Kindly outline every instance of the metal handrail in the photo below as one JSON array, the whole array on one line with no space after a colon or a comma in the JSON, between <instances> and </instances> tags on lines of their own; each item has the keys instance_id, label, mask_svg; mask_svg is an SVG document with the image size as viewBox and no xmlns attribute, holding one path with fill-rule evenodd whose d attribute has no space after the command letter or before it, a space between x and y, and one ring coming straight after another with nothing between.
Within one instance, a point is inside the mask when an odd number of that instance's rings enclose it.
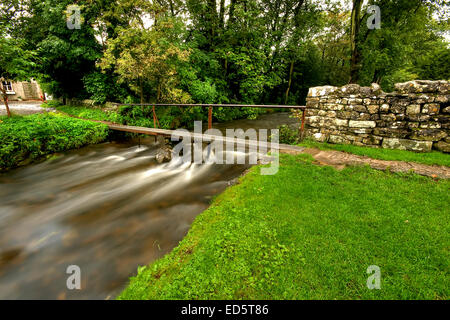
<instances>
[{"instance_id":1,"label":"metal handrail","mask_svg":"<svg viewBox=\"0 0 450 320\"><path fill-rule=\"evenodd\" d=\"M212 107L236 107L241 108L245 107L254 108L270 108L293 109L299 109L303 110L302 115L300 126L300 134L303 138L304 124L305 124L306 106L292 105L255 105L233 104L177 104L169 103L171 104L157 103L129 104L122 103L112 103L113 105L120 106L151 106L153 110L154 127L157 128L157 123L159 127L159 121L156 115L155 107L160 106L186 107L208 107L208 128L211 129L212 127Z\"/></svg>"}]
</instances>

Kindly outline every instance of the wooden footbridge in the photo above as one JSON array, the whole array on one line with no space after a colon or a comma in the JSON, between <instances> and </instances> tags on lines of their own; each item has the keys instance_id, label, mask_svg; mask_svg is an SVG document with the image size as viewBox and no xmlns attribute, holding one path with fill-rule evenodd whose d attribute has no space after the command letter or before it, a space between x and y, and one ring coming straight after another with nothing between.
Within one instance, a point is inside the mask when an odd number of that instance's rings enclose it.
<instances>
[{"instance_id":1,"label":"wooden footbridge","mask_svg":"<svg viewBox=\"0 0 450 320\"><path fill-rule=\"evenodd\" d=\"M176 136L183 138L198 139L205 142L214 141L239 145L254 146L267 150L274 149L274 146L269 142L249 140L240 138L234 138L223 136L199 133L192 132L188 132L184 130L175 130L161 129L156 112L156 107L177 107L181 108L192 107L204 107L208 108L208 129L212 129L212 112L214 107L231 108L256 108L298 110L302 110L302 116L299 122L299 135L303 138L306 112L306 107L297 105L293 106L287 105L254 105L232 104L119 104L115 103L114 106L141 106L142 108L151 107L152 109L154 128L124 125L103 121L97 121L108 125L109 129L119 131L157 136L163 136L167 137ZM281 151L298 151L304 149L299 147L283 144L279 144L275 148Z\"/></svg>"},{"instance_id":2,"label":"wooden footbridge","mask_svg":"<svg viewBox=\"0 0 450 320\"><path fill-rule=\"evenodd\" d=\"M269 142L248 140L240 138L233 138L222 136L199 133L189 132L178 130L173 130L161 129L156 112L156 107L177 107L181 108L194 107L201 107L208 108L208 129L212 129L212 114L213 108L256 108L298 110L302 110L302 116L299 123L299 136L303 138L306 112L306 106L290 105L254 105L232 104L113 104L117 106L141 106L142 108L151 107L152 109L154 127L153 128L122 125L105 122L111 130L123 131L127 132L151 135L157 136L157 135L169 137L170 136L177 136L181 138L199 139L206 142L209 141L214 141L234 144L238 145L255 146L267 150L273 149L273 145ZM291 145L279 144L277 148L281 151L298 151L302 149Z\"/></svg>"}]
</instances>

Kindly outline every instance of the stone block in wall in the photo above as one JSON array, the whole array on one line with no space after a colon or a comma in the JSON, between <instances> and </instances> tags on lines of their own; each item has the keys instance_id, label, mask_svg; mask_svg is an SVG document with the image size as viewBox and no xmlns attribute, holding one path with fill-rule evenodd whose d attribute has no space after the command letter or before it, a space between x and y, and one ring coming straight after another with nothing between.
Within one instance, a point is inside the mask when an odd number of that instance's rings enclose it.
<instances>
[{"instance_id":1,"label":"stone block in wall","mask_svg":"<svg viewBox=\"0 0 450 320\"><path fill-rule=\"evenodd\" d=\"M448 94L450 91L450 82L442 80L443 81L419 80L416 80L403 83L399 83L395 84L395 90L399 93L434 93L436 92L444 94Z\"/></svg>"},{"instance_id":2,"label":"stone block in wall","mask_svg":"<svg viewBox=\"0 0 450 320\"><path fill-rule=\"evenodd\" d=\"M392 105L391 104L390 110L392 113L399 114L404 114L406 113L406 109L407 105L399 104L401 103L397 103Z\"/></svg>"},{"instance_id":3,"label":"stone block in wall","mask_svg":"<svg viewBox=\"0 0 450 320\"><path fill-rule=\"evenodd\" d=\"M450 106L443 108L442 113L450 113Z\"/></svg>"},{"instance_id":4,"label":"stone block in wall","mask_svg":"<svg viewBox=\"0 0 450 320\"><path fill-rule=\"evenodd\" d=\"M438 150L442 152L449 153L450 153L450 143L442 141L440 141L435 143L434 143L433 147Z\"/></svg>"},{"instance_id":5,"label":"stone block in wall","mask_svg":"<svg viewBox=\"0 0 450 320\"><path fill-rule=\"evenodd\" d=\"M319 116L307 116L305 120L305 124L314 127L318 127L320 123L321 119L321 117Z\"/></svg>"},{"instance_id":6,"label":"stone block in wall","mask_svg":"<svg viewBox=\"0 0 450 320\"><path fill-rule=\"evenodd\" d=\"M308 93L308 97L316 97L327 96L338 90L338 88L333 86L321 86L323 87L318 87L310 88Z\"/></svg>"},{"instance_id":7,"label":"stone block in wall","mask_svg":"<svg viewBox=\"0 0 450 320\"><path fill-rule=\"evenodd\" d=\"M380 117L381 120L387 122L393 122L397 120L397 118L395 114L391 113L387 114L381 114ZM384 126L386 125L381 125Z\"/></svg>"},{"instance_id":8,"label":"stone block in wall","mask_svg":"<svg viewBox=\"0 0 450 320\"><path fill-rule=\"evenodd\" d=\"M429 103L433 103L435 101L435 97L430 95L423 94L421 95L416 95L414 99L414 103L420 104Z\"/></svg>"},{"instance_id":9,"label":"stone block in wall","mask_svg":"<svg viewBox=\"0 0 450 320\"><path fill-rule=\"evenodd\" d=\"M366 120L371 120L371 115L367 113L360 113L358 117L356 118L359 120L368 121Z\"/></svg>"},{"instance_id":10,"label":"stone block in wall","mask_svg":"<svg viewBox=\"0 0 450 320\"><path fill-rule=\"evenodd\" d=\"M413 151L423 152L427 152L431 151L433 143L432 141L419 141L406 139L390 138L384 138L382 144L382 148L395 149Z\"/></svg>"},{"instance_id":11,"label":"stone block in wall","mask_svg":"<svg viewBox=\"0 0 450 320\"><path fill-rule=\"evenodd\" d=\"M419 114L415 115L407 115L407 120L415 122L420 122L429 121L430 117L428 114Z\"/></svg>"},{"instance_id":12,"label":"stone block in wall","mask_svg":"<svg viewBox=\"0 0 450 320\"><path fill-rule=\"evenodd\" d=\"M380 108L379 112L380 110L380 113L388 113L390 109L390 105L385 103L381 104Z\"/></svg>"},{"instance_id":13,"label":"stone block in wall","mask_svg":"<svg viewBox=\"0 0 450 320\"><path fill-rule=\"evenodd\" d=\"M325 117L336 117L336 111L323 110L319 110L317 114L318 116Z\"/></svg>"},{"instance_id":14,"label":"stone block in wall","mask_svg":"<svg viewBox=\"0 0 450 320\"><path fill-rule=\"evenodd\" d=\"M314 108L308 108L307 111L307 120L308 118L308 117L312 116L316 116L318 115L321 110L322 112L322 110Z\"/></svg>"},{"instance_id":15,"label":"stone block in wall","mask_svg":"<svg viewBox=\"0 0 450 320\"><path fill-rule=\"evenodd\" d=\"M338 135L330 135L328 139L328 142L336 144L350 144L350 141L346 139L342 136Z\"/></svg>"},{"instance_id":16,"label":"stone block in wall","mask_svg":"<svg viewBox=\"0 0 450 320\"><path fill-rule=\"evenodd\" d=\"M376 126L376 122L374 121L362 121L350 120L349 123L349 127L354 128L375 128Z\"/></svg>"},{"instance_id":17,"label":"stone block in wall","mask_svg":"<svg viewBox=\"0 0 450 320\"><path fill-rule=\"evenodd\" d=\"M416 128L419 128L420 124L419 122L408 122L408 128L412 129Z\"/></svg>"},{"instance_id":18,"label":"stone block in wall","mask_svg":"<svg viewBox=\"0 0 450 320\"><path fill-rule=\"evenodd\" d=\"M389 128L383 127L385 128L377 128L373 129L373 134L378 136L387 137L401 138L405 138L409 135L409 131L405 129L397 129Z\"/></svg>"},{"instance_id":19,"label":"stone block in wall","mask_svg":"<svg viewBox=\"0 0 450 320\"><path fill-rule=\"evenodd\" d=\"M360 93L361 89L361 88L359 85L355 84L350 84L343 86L340 90L343 94L348 95L355 95Z\"/></svg>"},{"instance_id":20,"label":"stone block in wall","mask_svg":"<svg viewBox=\"0 0 450 320\"><path fill-rule=\"evenodd\" d=\"M406 107L406 114L409 115L415 115L420 113L421 111L421 109L420 104L413 104Z\"/></svg>"},{"instance_id":21,"label":"stone block in wall","mask_svg":"<svg viewBox=\"0 0 450 320\"><path fill-rule=\"evenodd\" d=\"M368 137L363 139L362 142L367 145L374 145L379 146L384 138L380 137L377 136L372 135Z\"/></svg>"},{"instance_id":22,"label":"stone block in wall","mask_svg":"<svg viewBox=\"0 0 450 320\"><path fill-rule=\"evenodd\" d=\"M449 103L450 101L450 95L438 95L440 96L436 96L434 102L439 103L446 104L444 103Z\"/></svg>"},{"instance_id":23,"label":"stone block in wall","mask_svg":"<svg viewBox=\"0 0 450 320\"><path fill-rule=\"evenodd\" d=\"M444 130L434 129L420 129L416 130L413 130L411 134L410 133L409 138L414 140L435 141L439 141L447 137L448 135Z\"/></svg>"},{"instance_id":24,"label":"stone block in wall","mask_svg":"<svg viewBox=\"0 0 450 320\"><path fill-rule=\"evenodd\" d=\"M344 110L344 105L339 104L335 104L325 103L327 104L323 104L323 108L328 110L337 111Z\"/></svg>"},{"instance_id":25,"label":"stone block in wall","mask_svg":"<svg viewBox=\"0 0 450 320\"><path fill-rule=\"evenodd\" d=\"M359 105L363 104L363 99L359 98L352 98L348 99L348 104L353 105Z\"/></svg>"},{"instance_id":26,"label":"stone block in wall","mask_svg":"<svg viewBox=\"0 0 450 320\"><path fill-rule=\"evenodd\" d=\"M438 104L424 104L423 108L422 109L422 113L427 114L434 115L438 114L440 109L440 105Z\"/></svg>"},{"instance_id":27,"label":"stone block in wall","mask_svg":"<svg viewBox=\"0 0 450 320\"><path fill-rule=\"evenodd\" d=\"M319 142L325 142L327 140L327 136L324 134L319 132L314 134L313 135L314 140L318 141Z\"/></svg>"},{"instance_id":28,"label":"stone block in wall","mask_svg":"<svg viewBox=\"0 0 450 320\"><path fill-rule=\"evenodd\" d=\"M407 128L408 126L407 122L405 121L396 121L392 123L387 127L389 128L396 129L400 129Z\"/></svg>"},{"instance_id":29,"label":"stone block in wall","mask_svg":"<svg viewBox=\"0 0 450 320\"><path fill-rule=\"evenodd\" d=\"M373 129L369 128L348 128L348 132L353 133L351 134L361 135L365 135L365 136L372 133L373 131Z\"/></svg>"},{"instance_id":30,"label":"stone block in wall","mask_svg":"<svg viewBox=\"0 0 450 320\"><path fill-rule=\"evenodd\" d=\"M367 109L370 114L373 114L378 113L380 106L378 105L369 105L368 104Z\"/></svg>"},{"instance_id":31,"label":"stone block in wall","mask_svg":"<svg viewBox=\"0 0 450 320\"><path fill-rule=\"evenodd\" d=\"M383 94L383 92L380 85L376 83L372 83L371 86L371 93L374 95L378 96L382 94Z\"/></svg>"},{"instance_id":32,"label":"stone block in wall","mask_svg":"<svg viewBox=\"0 0 450 320\"><path fill-rule=\"evenodd\" d=\"M336 117L337 117L341 119L350 119L352 114L352 112L348 111L337 111L336 113Z\"/></svg>"},{"instance_id":33,"label":"stone block in wall","mask_svg":"<svg viewBox=\"0 0 450 320\"><path fill-rule=\"evenodd\" d=\"M309 99L306 103L306 107L309 109L310 108L318 108L319 106L319 101L309 101Z\"/></svg>"},{"instance_id":34,"label":"stone block in wall","mask_svg":"<svg viewBox=\"0 0 450 320\"><path fill-rule=\"evenodd\" d=\"M429 121L431 122L426 122L420 123L419 127L423 129L440 129L442 127L441 123L440 123L436 121Z\"/></svg>"},{"instance_id":35,"label":"stone block in wall","mask_svg":"<svg viewBox=\"0 0 450 320\"><path fill-rule=\"evenodd\" d=\"M336 126L338 126L347 127L349 122L350 121L336 118L334 121Z\"/></svg>"},{"instance_id":36,"label":"stone block in wall","mask_svg":"<svg viewBox=\"0 0 450 320\"><path fill-rule=\"evenodd\" d=\"M359 105L349 104L350 105L346 105L344 109L347 111L351 111L362 112L367 112L367 108L363 105Z\"/></svg>"}]
</instances>

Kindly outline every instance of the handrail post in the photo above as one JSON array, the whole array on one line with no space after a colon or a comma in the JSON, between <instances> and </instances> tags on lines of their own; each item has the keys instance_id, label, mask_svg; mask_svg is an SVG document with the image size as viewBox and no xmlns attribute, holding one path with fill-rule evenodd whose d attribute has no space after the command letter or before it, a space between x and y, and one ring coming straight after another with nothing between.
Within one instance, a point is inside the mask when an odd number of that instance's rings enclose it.
<instances>
[{"instance_id":1,"label":"handrail post","mask_svg":"<svg viewBox=\"0 0 450 320\"><path fill-rule=\"evenodd\" d=\"M153 112L153 118L154 128L156 128L156 116L155 107L153 104L152 108Z\"/></svg>"},{"instance_id":2,"label":"handrail post","mask_svg":"<svg viewBox=\"0 0 450 320\"><path fill-rule=\"evenodd\" d=\"M212 129L212 106L209 106L208 111L208 129Z\"/></svg>"},{"instance_id":3,"label":"handrail post","mask_svg":"<svg viewBox=\"0 0 450 320\"><path fill-rule=\"evenodd\" d=\"M306 118L306 109L305 107L302 111L301 127L300 130L300 139L303 140L304 136L305 116Z\"/></svg>"}]
</instances>

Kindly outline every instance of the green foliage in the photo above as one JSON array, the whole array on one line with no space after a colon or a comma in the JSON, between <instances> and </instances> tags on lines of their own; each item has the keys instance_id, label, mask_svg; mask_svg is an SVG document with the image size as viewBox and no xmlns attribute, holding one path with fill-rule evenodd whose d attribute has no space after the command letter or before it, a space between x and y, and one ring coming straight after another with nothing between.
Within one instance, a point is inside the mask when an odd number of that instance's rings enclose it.
<instances>
[{"instance_id":1,"label":"green foliage","mask_svg":"<svg viewBox=\"0 0 450 320\"><path fill-rule=\"evenodd\" d=\"M349 81L351 55L350 34L350 9L338 1L255 0L241 1L185 1L107 0L103 1L81 0L76 3L82 7L82 28L71 30L66 27L67 5L74 3L69 0L18 1L6 0L9 9L1 8L0 25L4 31L0 44L2 50L19 47L23 52L14 51L6 61L20 69L27 52L37 51L35 70L44 89L58 97L92 98L98 105L108 101L131 103L141 102L279 104L303 104L309 87L320 85L343 85ZM449 24L442 12L448 11L448 1L434 0L372 0L365 1L361 9L361 26L358 36L358 83L364 86L377 81L386 92L392 89L394 83L414 79L448 79L450 71L448 41L442 36L449 33ZM213 111L215 119L221 121L241 117L255 117L259 111L226 109ZM366 27L368 5L377 5L382 8L381 29L371 30ZM167 116L167 123L184 123L190 114L199 116L195 108L185 111L171 110ZM3 46L1 42L21 44ZM12 36L7 38L5 32Z\"/></svg>"},{"instance_id":2,"label":"green foliage","mask_svg":"<svg viewBox=\"0 0 450 320\"><path fill-rule=\"evenodd\" d=\"M47 155L71 149L79 148L88 144L94 144L104 141L108 135L108 129L106 125L72 118L55 114L37 114L28 116L15 116L11 118L0 117L0 170L4 170L18 166L24 161L37 160Z\"/></svg>"},{"instance_id":3,"label":"green foliage","mask_svg":"<svg viewBox=\"0 0 450 320\"><path fill-rule=\"evenodd\" d=\"M287 125L283 125L278 127L279 133L279 143L288 144L297 144L299 141L299 134L298 130L299 129L295 130L291 128Z\"/></svg>"},{"instance_id":4,"label":"green foliage","mask_svg":"<svg viewBox=\"0 0 450 320\"><path fill-rule=\"evenodd\" d=\"M103 104L106 102L110 102L121 101L125 99L126 90L118 85L114 76L109 74L105 74L100 72L94 72L85 76L83 79L84 86L86 91L91 95L90 98L97 104Z\"/></svg>"},{"instance_id":5,"label":"green foliage","mask_svg":"<svg viewBox=\"0 0 450 320\"><path fill-rule=\"evenodd\" d=\"M23 40L5 36L5 29L0 29L0 82L5 80L12 81L26 80L31 76L31 72L35 64L34 60L35 56L35 51L24 49L25 45ZM4 98L6 98L6 94L2 91ZM2 85L0 85L0 89L4 89Z\"/></svg>"},{"instance_id":6,"label":"green foliage","mask_svg":"<svg viewBox=\"0 0 450 320\"><path fill-rule=\"evenodd\" d=\"M104 110L100 108L93 108L74 106L58 106L57 110L68 114L77 117L85 119L92 120L107 121L115 123L122 123L123 121L121 115L116 112L112 110Z\"/></svg>"},{"instance_id":7,"label":"green foliage","mask_svg":"<svg viewBox=\"0 0 450 320\"><path fill-rule=\"evenodd\" d=\"M191 95L192 99L199 103L207 104L208 103L212 104L217 102L218 95L215 84L213 84L211 80L208 79L207 81L203 81L197 80L192 81L189 92Z\"/></svg>"},{"instance_id":8,"label":"green foliage","mask_svg":"<svg viewBox=\"0 0 450 320\"><path fill-rule=\"evenodd\" d=\"M37 59L36 70L40 75L39 79L45 90L57 97L70 97L87 98L89 94L84 90L83 77L95 71L95 63L102 55L102 47L95 37L94 23L100 13L98 6L92 5L90 0L77 1L77 5L81 6L82 24L81 29L69 29L66 24L67 16L66 8L74 2L70 0L45 0L41 1L27 1L24 7L26 11L22 22L18 27L17 34L26 41L27 47L37 49Z\"/></svg>"},{"instance_id":9,"label":"green foliage","mask_svg":"<svg viewBox=\"0 0 450 320\"><path fill-rule=\"evenodd\" d=\"M448 26L439 26L432 16L436 9L434 1L406 0L397 1L383 0L371 1L382 9L382 22L381 29L370 30L365 27L364 21L359 35L360 39L361 64L360 77L360 84L365 85L375 82L381 84L384 90L389 91L393 90L395 82L402 82L417 79L447 79L450 71L449 61L444 59L450 54L450 49L441 36L442 32L449 31Z\"/></svg>"},{"instance_id":10,"label":"green foliage","mask_svg":"<svg viewBox=\"0 0 450 320\"><path fill-rule=\"evenodd\" d=\"M113 69L117 75L120 82L129 84L131 89L140 96L141 103L145 102L144 91L144 86L155 87L154 97L157 102L174 102L182 103L189 102L190 96L177 87L178 81L176 69L177 64L187 60L190 51L183 49L178 36L181 26L180 22L176 19L161 17L161 20L155 25L148 29L144 29L139 25L133 25L129 28L124 29L120 29L118 36L111 40L100 64L103 70L108 70Z\"/></svg>"},{"instance_id":11,"label":"green foliage","mask_svg":"<svg viewBox=\"0 0 450 320\"><path fill-rule=\"evenodd\" d=\"M61 106L62 106L61 102L57 100L49 100L47 101L41 105L41 107L48 108L57 108Z\"/></svg>"},{"instance_id":12,"label":"green foliage","mask_svg":"<svg viewBox=\"0 0 450 320\"><path fill-rule=\"evenodd\" d=\"M209 209L197 216L188 234L172 252L148 266L141 267L118 299L359 299L448 299L450 293L447 285L448 279L449 254L447 249L448 237L447 212L441 209L448 205L449 180L436 181L412 174L394 174L378 171L365 167L351 167L338 171L331 167L313 165L306 155L293 156L281 155L279 173L271 176L260 175L259 167L254 167L240 182L217 197ZM366 271L371 264L381 267L381 290L368 290L366 284L368 275Z\"/></svg>"}]
</instances>

